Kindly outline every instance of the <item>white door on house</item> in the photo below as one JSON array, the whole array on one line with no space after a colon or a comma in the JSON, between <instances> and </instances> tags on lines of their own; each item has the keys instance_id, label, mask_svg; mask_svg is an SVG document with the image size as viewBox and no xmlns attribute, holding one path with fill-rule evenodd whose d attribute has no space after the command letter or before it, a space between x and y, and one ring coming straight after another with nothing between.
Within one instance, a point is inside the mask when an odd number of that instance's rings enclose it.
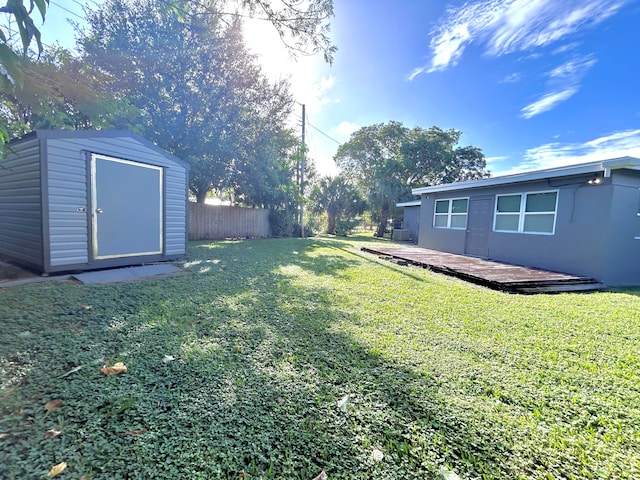
<instances>
[{"instance_id":1,"label":"white door on house","mask_svg":"<svg viewBox=\"0 0 640 480\"><path fill-rule=\"evenodd\" d=\"M469 201L465 246L465 254L485 258L488 256L488 245L492 216L493 199L491 197L477 198L472 197Z\"/></svg>"},{"instance_id":2,"label":"white door on house","mask_svg":"<svg viewBox=\"0 0 640 480\"><path fill-rule=\"evenodd\" d=\"M92 258L101 259L158 254L163 253L163 171L161 167L95 154L91 158L92 237Z\"/></svg>"}]
</instances>

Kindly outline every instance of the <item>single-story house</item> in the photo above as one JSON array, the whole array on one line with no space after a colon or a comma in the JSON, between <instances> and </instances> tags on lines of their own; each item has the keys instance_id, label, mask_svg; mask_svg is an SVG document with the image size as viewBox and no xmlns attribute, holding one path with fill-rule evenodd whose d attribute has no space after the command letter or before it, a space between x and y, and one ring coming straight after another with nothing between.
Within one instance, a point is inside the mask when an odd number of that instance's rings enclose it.
<instances>
[{"instance_id":1,"label":"single-story house","mask_svg":"<svg viewBox=\"0 0 640 480\"><path fill-rule=\"evenodd\" d=\"M640 158L624 157L607 160L455 183L413 189L412 193L421 197L419 239L420 247L594 278L610 286L640 285Z\"/></svg>"},{"instance_id":2,"label":"single-story house","mask_svg":"<svg viewBox=\"0 0 640 480\"><path fill-rule=\"evenodd\" d=\"M0 163L0 256L43 273L94 269L176 259L186 256L187 242L188 164L134 133L122 130L84 131L37 130L17 140L10 142Z\"/></svg>"},{"instance_id":3,"label":"single-story house","mask_svg":"<svg viewBox=\"0 0 640 480\"><path fill-rule=\"evenodd\" d=\"M397 203L395 207L402 208L403 212L402 227L403 232L402 235L403 239L418 243L419 227L419 221L421 201L419 200ZM395 228L394 233L395 235Z\"/></svg>"}]
</instances>

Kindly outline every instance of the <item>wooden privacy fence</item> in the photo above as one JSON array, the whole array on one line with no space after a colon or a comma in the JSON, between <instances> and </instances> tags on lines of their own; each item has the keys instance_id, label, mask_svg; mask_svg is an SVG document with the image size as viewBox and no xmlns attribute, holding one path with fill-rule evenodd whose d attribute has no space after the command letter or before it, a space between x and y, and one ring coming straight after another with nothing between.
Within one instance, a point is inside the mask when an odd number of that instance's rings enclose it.
<instances>
[{"instance_id":1,"label":"wooden privacy fence","mask_svg":"<svg viewBox=\"0 0 640 480\"><path fill-rule=\"evenodd\" d=\"M189 202L189 240L202 240L247 237L262 237L271 235L269 223L269 210L264 209L211 205Z\"/></svg>"}]
</instances>

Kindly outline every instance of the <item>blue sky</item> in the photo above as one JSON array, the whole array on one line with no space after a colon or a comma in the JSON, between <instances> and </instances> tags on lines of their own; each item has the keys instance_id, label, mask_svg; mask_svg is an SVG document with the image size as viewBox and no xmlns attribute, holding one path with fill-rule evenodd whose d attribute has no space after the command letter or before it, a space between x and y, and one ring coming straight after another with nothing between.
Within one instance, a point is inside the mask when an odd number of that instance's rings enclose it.
<instances>
[{"instance_id":1,"label":"blue sky","mask_svg":"<svg viewBox=\"0 0 640 480\"><path fill-rule=\"evenodd\" d=\"M493 175L628 155L640 156L640 1L621 0L493 0L440 2L423 0L334 0L335 16L332 20L331 36L338 49L331 67L319 57L290 59L270 26L256 20L245 25L247 40L271 78L289 78L297 101L307 105L309 150L321 174L333 174L337 171L332 159L339 142L345 142L357 128L379 122L402 121L407 127L432 125L463 131L461 144L482 148ZM71 28L65 26L64 17L80 20L60 7L82 14L79 4L95 0L53 0L43 32L45 43L59 42L73 46ZM301 111L296 111L291 122L299 128Z\"/></svg>"}]
</instances>

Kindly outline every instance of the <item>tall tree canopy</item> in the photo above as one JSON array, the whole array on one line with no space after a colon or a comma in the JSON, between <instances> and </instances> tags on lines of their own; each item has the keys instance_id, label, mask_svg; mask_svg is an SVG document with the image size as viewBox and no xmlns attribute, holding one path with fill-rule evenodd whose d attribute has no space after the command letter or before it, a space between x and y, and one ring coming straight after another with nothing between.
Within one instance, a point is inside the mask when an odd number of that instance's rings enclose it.
<instances>
[{"instance_id":1,"label":"tall tree canopy","mask_svg":"<svg viewBox=\"0 0 640 480\"><path fill-rule=\"evenodd\" d=\"M60 47L54 47L46 50L42 56L36 60L26 58L21 60L21 67L25 80L19 85L12 86L6 78L0 77L0 124L4 125L11 138L18 137L36 128L80 129L101 128L126 128L137 131L137 125L133 123L137 112L123 96L106 91L102 83L104 75L97 71L93 71L70 53Z\"/></svg>"},{"instance_id":2,"label":"tall tree canopy","mask_svg":"<svg viewBox=\"0 0 640 480\"><path fill-rule=\"evenodd\" d=\"M88 30L81 38L85 62L110 76L109 89L125 96L139 111L144 135L164 148L192 164L190 188L199 201L204 201L207 192L213 189L219 190L229 185L229 175L239 171L237 167L253 160L248 158L268 134L278 136L293 104L285 81L271 85L263 75L253 56L248 53L244 45L240 19L225 23L219 16L208 14L208 6L182 1L179 9L174 8L176 4L144 0L134 3L124 0L107 0L99 9L87 12Z\"/></svg>"},{"instance_id":3,"label":"tall tree canopy","mask_svg":"<svg viewBox=\"0 0 640 480\"><path fill-rule=\"evenodd\" d=\"M29 9L25 5L24 0L7 0L0 9L0 13L7 14L7 22L13 22L17 28L19 40L12 35L11 27L0 25L0 92L12 92L17 87L22 87L25 74L22 63L34 38L36 41L39 54L43 48L41 40L41 34L30 15L36 7L43 21L44 21L49 0L29 0ZM3 119L0 123L0 144L10 138L7 121ZM18 51L22 51L22 56L18 56Z\"/></svg>"},{"instance_id":4,"label":"tall tree canopy","mask_svg":"<svg viewBox=\"0 0 640 480\"><path fill-rule=\"evenodd\" d=\"M443 130L437 127L426 129L418 127L411 129L404 126L401 122L392 121L386 124L379 124L363 127L352 134L350 140L340 146L334 158L337 164L348 178L356 184L366 196L373 215L379 222L375 235L382 236L386 231L388 218L392 208L396 202L411 198L411 189L420 186L466 180L488 176L484 156L479 148L471 147L457 147L462 132L455 130Z\"/></svg>"},{"instance_id":5,"label":"tall tree canopy","mask_svg":"<svg viewBox=\"0 0 640 480\"><path fill-rule=\"evenodd\" d=\"M292 2L285 0L164 0L149 8L154 2L137 2L129 0L119 3L129 5L128 9L115 10L116 14L137 11L136 19L145 18L151 21L157 18L158 9L173 12L182 23L192 16L208 17L229 24L239 19L250 17L270 22L293 53L312 54L321 52L327 61L331 62L336 49L328 37L330 19L333 15L333 0L303 0ZM9 125L14 135L35 125L27 123L25 128L17 128L12 124L20 108L30 113L37 112L49 93L53 98L54 118L45 119L51 127L60 127L60 85L73 85L73 81L53 82L53 89L49 90L51 76L34 75L34 52L28 48L35 39L38 57L44 49L40 33L34 22L36 16L44 20L49 0L6 0L0 8L0 13L6 13L7 24L0 25L0 91L13 94L2 99L3 105L9 105L10 114L4 108L0 119L0 142L10 139ZM101 110L106 107L106 116L114 119L117 105L98 96L93 98L93 106L82 97L78 103L84 107L84 123L79 127L77 117L73 121L66 119L64 127L87 128L106 127L103 117L98 123L87 121L87 116L105 116ZM99 85L89 81L82 85L74 85L85 92L99 91ZM69 107L73 102L73 95L65 95L62 116L69 114ZM29 102L29 92L38 89L39 94L34 103ZM16 86L21 88L26 80L31 83L24 92L14 91ZM126 116L130 116L131 108L121 103ZM119 2L108 2L102 7L107 8ZM76 104L72 110L76 117L78 108ZM64 70L58 70L55 74L60 77ZM117 102L121 101L123 97L116 97Z\"/></svg>"}]
</instances>

